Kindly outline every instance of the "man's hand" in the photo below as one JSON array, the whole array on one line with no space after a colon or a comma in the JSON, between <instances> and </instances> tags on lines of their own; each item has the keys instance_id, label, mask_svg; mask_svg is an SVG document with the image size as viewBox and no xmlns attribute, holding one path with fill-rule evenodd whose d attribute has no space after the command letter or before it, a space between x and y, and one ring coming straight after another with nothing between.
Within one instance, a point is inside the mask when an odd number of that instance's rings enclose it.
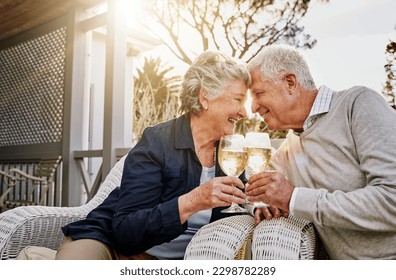
<instances>
[{"instance_id":1,"label":"man's hand","mask_svg":"<svg viewBox=\"0 0 396 280\"><path fill-rule=\"evenodd\" d=\"M263 172L254 175L250 178L246 192L247 197L250 202L263 202L271 205L270 209L265 210L260 210L259 215L263 214L265 218L277 215L283 215L284 213L288 215L289 211L289 205L292 193L293 193L294 187L289 181L287 181L283 175L277 172ZM283 212L280 214L278 212L279 210Z\"/></svg>"},{"instance_id":2,"label":"man's hand","mask_svg":"<svg viewBox=\"0 0 396 280\"><path fill-rule=\"evenodd\" d=\"M289 214L288 212L280 210L279 208L272 206L268 206L270 207L266 207L256 208L254 214L255 221L257 224L261 222L264 219L269 220L273 218L278 218L282 216L287 218Z\"/></svg>"}]
</instances>

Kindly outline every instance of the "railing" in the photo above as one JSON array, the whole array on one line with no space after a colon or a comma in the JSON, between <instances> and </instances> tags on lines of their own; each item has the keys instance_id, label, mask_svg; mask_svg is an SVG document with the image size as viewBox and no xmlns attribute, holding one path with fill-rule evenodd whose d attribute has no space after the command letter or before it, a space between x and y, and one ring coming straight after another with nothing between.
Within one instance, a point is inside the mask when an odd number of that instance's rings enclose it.
<instances>
[{"instance_id":1,"label":"railing","mask_svg":"<svg viewBox=\"0 0 396 280\"><path fill-rule=\"evenodd\" d=\"M102 168L101 160L103 150L88 150L86 151L75 151L73 155L81 175L82 187L86 194L86 201L85 203L91 200L97 192L102 182ZM16 160L12 160L0 161L0 170L6 173L10 168L17 168L29 174L34 174L35 171L39 162L39 159L20 159ZM50 191L53 195L47 199L47 206L61 206L62 196L62 164L60 164L57 169L54 180L54 189ZM19 184L14 191L9 194L9 198L13 199L17 198L22 200L26 199L30 187L31 189L31 182L19 182ZM94 175L88 169L88 160L94 158L98 158L99 165ZM127 148L120 148L116 150L116 156L117 160L126 154L130 150ZM8 187L0 173L0 194L4 193Z\"/></svg>"},{"instance_id":2,"label":"railing","mask_svg":"<svg viewBox=\"0 0 396 280\"><path fill-rule=\"evenodd\" d=\"M100 163L98 170L95 174L89 174L86 160L93 158L101 158L103 150L85 150L83 151L75 151L73 155L75 159L79 169L83 184L83 187L86 193L87 197L86 202L90 201L94 196L97 192L102 182L102 163ZM129 149L127 148L120 148L116 150L116 156L117 160L118 160L127 153L128 153Z\"/></svg>"},{"instance_id":3,"label":"railing","mask_svg":"<svg viewBox=\"0 0 396 280\"><path fill-rule=\"evenodd\" d=\"M89 174L87 169L87 165L84 159L89 158L93 158L102 157L102 150L91 150L89 151L74 151L74 159L75 159L80 172L81 177L83 182L83 186L85 190L87 197L87 202L91 200L98 190L102 181L102 165L101 163L97 173L92 183L91 174Z\"/></svg>"},{"instance_id":4,"label":"railing","mask_svg":"<svg viewBox=\"0 0 396 280\"><path fill-rule=\"evenodd\" d=\"M0 170L6 173L12 168L16 168L21 170L29 174L34 174L39 162L38 158L30 160L0 161ZM53 189L49 191L49 195L47 196L45 205L50 206L61 206L61 201L62 187L61 176L62 164L60 164L57 169L55 174L54 181ZM12 200L26 200L28 196L29 191L33 186L32 181L28 180L29 181L18 181L16 186L12 192L8 194L8 198ZM7 189L6 181L0 173L0 194L4 193Z\"/></svg>"}]
</instances>

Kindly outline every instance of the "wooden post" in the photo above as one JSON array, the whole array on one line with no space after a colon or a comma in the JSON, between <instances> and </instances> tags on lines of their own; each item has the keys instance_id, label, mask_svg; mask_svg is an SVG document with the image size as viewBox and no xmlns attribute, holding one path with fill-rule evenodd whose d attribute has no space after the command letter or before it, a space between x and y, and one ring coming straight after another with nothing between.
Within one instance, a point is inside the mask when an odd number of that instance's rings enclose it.
<instances>
[{"instance_id":1,"label":"wooden post","mask_svg":"<svg viewBox=\"0 0 396 280\"><path fill-rule=\"evenodd\" d=\"M126 22L125 15L121 12L122 8L120 6L121 0L108 0L107 25L106 58L105 91L104 126L103 133L103 154L102 177L104 179L116 162L116 148L120 147L124 147L124 142L125 128L124 124L126 120L125 107L125 71L127 46L126 37Z\"/></svg>"},{"instance_id":2,"label":"wooden post","mask_svg":"<svg viewBox=\"0 0 396 280\"><path fill-rule=\"evenodd\" d=\"M63 135L62 145L63 155L63 165L64 171L62 179L63 190L62 191L62 206L76 206L80 205L81 195L81 179L78 168L73 156L73 151L78 150L82 150L83 146L83 133L84 89L85 81L84 77L85 67L86 33L78 27L78 23L84 19L85 11L80 9L76 9L69 12L67 28L66 58L65 73L65 89L64 112Z\"/></svg>"}]
</instances>

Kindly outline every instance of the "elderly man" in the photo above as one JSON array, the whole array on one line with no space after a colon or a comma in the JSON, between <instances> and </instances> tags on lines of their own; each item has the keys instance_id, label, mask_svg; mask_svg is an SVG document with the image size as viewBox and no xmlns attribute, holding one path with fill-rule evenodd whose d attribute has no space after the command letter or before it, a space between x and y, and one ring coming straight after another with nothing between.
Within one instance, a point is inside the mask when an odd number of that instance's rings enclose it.
<instances>
[{"instance_id":1,"label":"elderly man","mask_svg":"<svg viewBox=\"0 0 396 280\"><path fill-rule=\"evenodd\" d=\"M279 172L271 173L261 173L251 177L246 194L251 202L262 201L270 204L272 208L257 209L256 220L260 214L270 218L275 208L313 222L331 259L396 259L396 113L379 94L368 88L360 86L341 91L334 91L324 85L317 89L305 60L296 50L285 46L271 46L262 50L248 65L253 81L251 88L253 112L258 112L272 130L281 130L290 129L286 140L273 157L273 167Z\"/></svg>"}]
</instances>

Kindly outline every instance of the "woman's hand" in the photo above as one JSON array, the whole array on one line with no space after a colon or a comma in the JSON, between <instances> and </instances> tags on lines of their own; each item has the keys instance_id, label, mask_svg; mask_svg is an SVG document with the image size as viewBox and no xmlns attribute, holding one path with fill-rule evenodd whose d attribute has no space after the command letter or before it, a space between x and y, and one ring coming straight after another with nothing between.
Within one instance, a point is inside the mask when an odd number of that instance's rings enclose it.
<instances>
[{"instance_id":1,"label":"woman's hand","mask_svg":"<svg viewBox=\"0 0 396 280\"><path fill-rule=\"evenodd\" d=\"M181 221L183 223L192 215L199 211L223 206L228 206L233 202L244 205L246 196L242 190L244 189L244 185L240 179L232 176L225 176L223 177L217 177L204 184L199 186L188 193L180 196L178 202Z\"/></svg>"}]
</instances>

